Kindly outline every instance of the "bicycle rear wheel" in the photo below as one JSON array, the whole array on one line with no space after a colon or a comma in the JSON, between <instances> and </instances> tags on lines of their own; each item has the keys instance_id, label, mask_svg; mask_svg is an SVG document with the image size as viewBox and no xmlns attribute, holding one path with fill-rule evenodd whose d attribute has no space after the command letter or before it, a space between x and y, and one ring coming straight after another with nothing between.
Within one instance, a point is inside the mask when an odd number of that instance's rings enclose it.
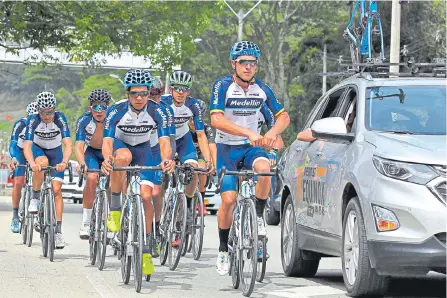
<instances>
[{"instance_id":1,"label":"bicycle rear wheel","mask_svg":"<svg viewBox=\"0 0 447 298\"><path fill-rule=\"evenodd\" d=\"M197 190L194 196L194 200L192 206L193 210L192 214L193 216L191 232L191 243L193 256L194 260L199 260L201 255L203 245L204 229L204 215L203 217L204 210L204 206L203 199L200 193ZM196 209L199 204L200 212Z\"/></svg>"},{"instance_id":2,"label":"bicycle rear wheel","mask_svg":"<svg viewBox=\"0 0 447 298\"><path fill-rule=\"evenodd\" d=\"M262 282L265 276L266 264L267 239L265 236L259 238L258 243L258 250L260 245L261 248L262 246L262 255L260 259L258 255L257 264L257 268L256 281L258 282Z\"/></svg>"},{"instance_id":3,"label":"bicycle rear wheel","mask_svg":"<svg viewBox=\"0 0 447 298\"><path fill-rule=\"evenodd\" d=\"M247 297L250 296L254 288L257 271L257 243L258 239L257 230L257 218L254 200L250 199L245 199L243 203L244 205L241 216L240 239L242 248L239 255L239 268L243 295Z\"/></svg>"},{"instance_id":4,"label":"bicycle rear wheel","mask_svg":"<svg viewBox=\"0 0 447 298\"><path fill-rule=\"evenodd\" d=\"M232 285L234 289L238 289L240 284L239 264L238 260L239 248L238 250L239 243L238 245L237 225L238 225L236 215L237 217L237 206L233 212L233 221L230 229L229 236L228 246L229 256L229 273L232 277Z\"/></svg>"},{"instance_id":5,"label":"bicycle rear wheel","mask_svg":"<svg viewBox=\"0 0 447 298\"><path fill-rule=\"evenodd\" d=\"M49 257L51 262L53 262L54 258L55 242L55 225L56 225L54 205L54 198L53 193L50 189L49 191L47 191L46 207L48 211L47 215L49 216L47 217L48 223L48 243Z\"/></svg>"},{"instance_id":6,"label":"bicycle rear wheel","mask_svg":"<svg viewBox=\"0 0 447 298\"><path fill-rule=\"evenodd\" d=\"M121 269L122 279L124 284L128 284L130 279L131 267L132 262L131 256L128 256L127 247L127 242L129 230L129 219L128 215L129 209L127 202L123 206L121 221L121 229L119 233L119 239L121 243L121 249L119 253L121 254Z\"/></svg>"},{"instance_id":7,"label":"bicycle rear wheel","mask_svg":"<svg viewBox=\"0 0 447 298\"><path fill-rule=\"evenodd\" d=\"M19 214L20 224L20 232L22 236L22 243L26 245L28 238L27 233L28 235L27 223L28 225L28 220L27 215L28 217L27 206L27 187L25 184L23 195L21 198L20 210Z\"/></svg>"},{"instance_id":8,"label":"bicycle rear wheel","mask_svg":"<svg viewBox=\"0 0 447 298\"><path fill-rule=\"evenodd\" d=\"M91 265L95 265L97 257L98 243L97 238L98 240L98 233L97 229L98 221L99 206L98 208L99 202L98 197L95 197L94 205L93 205L90 222L90 228L89 245L90 259L90 263Z\"/></svg>"},{"instance_id":9,"label":"bicycle rear wheel","mask_svg":"<svg viewBox=\"0 0 447 298\"><path fill-rule=\"evenodd\" d=\"M142 212L144 212L142 209L142 200L140 196L135 196L135 207L132 218L132 242L133 254L132 258L134 277L134 284L136 292L140 293L142 284L142 262L143 240L143 223L143 217Z\"/></svg>"},{"instance_id":10,"label":"bicycle rear wheel","mask_svg":"<svg viewBox=\"0 0 447 298\"><path fill-rule=\"evenodd\" d=\"M108 202L105 191L101 191L99 194L99 202L100 200L99 209L99 213L98 220L99 218L98 229L98 234L99 238L97 242L98 250L97 258L98 264L98 269L103 270L105 264L105 260L107 244L107 229L108 207Z\"/></svg>"},{"instance_id":11,"label":"bicycle rear wheel","mask_svg":"<svg viewBox=\"0 0 447 298\"><path fill-rule=\"evenodd\" d=\"M168 253L169 239L171 239L170 234L170 222L172 218L172 204L173 194L171 191L167 196L167 200L164 200L161 219L160 220L160 227L159 225L161 239L160 246L160 263L162 266L165 265L168 257Z\"/></svg>"},{"instance_id":12,"label":"bicycle rear wheel","mask_svg":"<svg viewBox=\"0 0 447 298\"><path fill-rule=\"evenodd\" d=\"M169 250L168 254L169 260L169 270L175 270L179 262L182 250L185 243L186 229L187 210L186 201L186 196L182 193L178 193L175 201L170 229L171 231L169 241ZM179 240L179 247L174 247L171 243L176 240Z\"/></svg>"}]
</instances>

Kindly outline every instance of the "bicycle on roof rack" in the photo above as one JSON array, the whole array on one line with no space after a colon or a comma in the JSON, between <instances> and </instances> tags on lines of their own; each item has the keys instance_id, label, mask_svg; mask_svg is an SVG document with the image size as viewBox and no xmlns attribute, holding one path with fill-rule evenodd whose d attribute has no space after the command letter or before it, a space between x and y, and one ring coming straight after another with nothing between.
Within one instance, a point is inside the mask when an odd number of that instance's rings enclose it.
<instances>
[{"instance_id":1,"label":"bicycle on roof rack","mask_svg":"<svg viewBox=\"0 0 447 298\"><path fill-rule=\"evenodd\" d=\"M371 0L357 0L354 5L351 5L350 18L349 22L344 32L344 37L349 41L352 63L371 62L375 60L378 60L382 62L386 60L384 53L384 43L382 25L379 12L378 14L378 6L377 1ZM380 42L380 53L374 53L373 38L374 35L379 36ZM353 4L354 1L349 1L349 4ZM359 9L361 14L356 13Z\"/></svg>"}]
</instances>

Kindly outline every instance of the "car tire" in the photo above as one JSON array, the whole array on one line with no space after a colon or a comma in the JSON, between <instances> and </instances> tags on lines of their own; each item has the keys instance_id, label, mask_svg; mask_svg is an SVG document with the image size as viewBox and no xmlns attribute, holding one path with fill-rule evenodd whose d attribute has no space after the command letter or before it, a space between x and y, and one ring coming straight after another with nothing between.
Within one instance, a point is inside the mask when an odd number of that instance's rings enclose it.
<instances>
[{"instance_id":1,"label":"car tire","mask_svg":"<svg viewBox=\"0 0 447 298\"><path fill-rule=\"evenodd\" d=\"M308 260L304 258L305 251L298 248L298 237L297 226L295 216L295 211L291 195L289 195L285 203L283 215L281 219L281 259L284 272L286 276L299 277L313 277L316 273L319 266L320 258ZM285 243L286 237L288 237L287 243Z\"/></svg>"},{"instance_id":2,"label":"car tire","mask_svg":"<svg viewBox=\"0 0 447 298\"><path fill-rule=\"evenodd\" d=\"M280 222L280 213L274 209L274 199L271 194L267 199L266 202L265 210L264 210L266 222L269 225L277 226Z\"/></svg>"},{"instance_id":3,"label":"car tire","mask_svg":"<svg viewBox=\"0 0 447 298\"><path fill-rule=\"evenodd\" d=\"M389 287L390 277L378 275L376 271L371 267L370 263L366 231L363 217L359 202L358 197L354 197L349 202L344 213L342 239L342 258L341 256L342 266L343 280L349 296L353 297L368 296L374 296L379 297L384 295ZM352 258L355 263L354 257L357 257L357 270L355 271L355 277L351 277L346 267L355 266L354 263L347 264ZM354 252L357 250L356 246L358 246L358 252ZM351 234L348 230L352 230Z\"/></svg>"},{"instance_id":4,"label":"car tire","mask_svg":"<svg viewBox=\"0 0 447 298\"><path fill-rule=\"evenodd\" d=\"M212 215L216 215L217 214L217 210L209 210L209 213Z\"/></svg>"}]
</instances>

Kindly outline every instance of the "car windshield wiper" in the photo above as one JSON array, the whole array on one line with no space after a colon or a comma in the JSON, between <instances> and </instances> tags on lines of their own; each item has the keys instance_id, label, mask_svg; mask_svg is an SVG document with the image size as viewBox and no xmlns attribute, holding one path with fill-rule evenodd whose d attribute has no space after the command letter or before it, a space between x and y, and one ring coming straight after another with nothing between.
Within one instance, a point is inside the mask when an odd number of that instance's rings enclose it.
<instances>
[{"instance_id":1,"label":"car windshield wiper","mask_svg":"<svg viewBox=\"0 0 447 298\"><path fill-rule=\"evenodd\" d=\"M406 134L413 135L417 133L411 131L405 130L403 131L380 131L378 132L387 133L402 134Z\"/></svg>"}]
</instances>

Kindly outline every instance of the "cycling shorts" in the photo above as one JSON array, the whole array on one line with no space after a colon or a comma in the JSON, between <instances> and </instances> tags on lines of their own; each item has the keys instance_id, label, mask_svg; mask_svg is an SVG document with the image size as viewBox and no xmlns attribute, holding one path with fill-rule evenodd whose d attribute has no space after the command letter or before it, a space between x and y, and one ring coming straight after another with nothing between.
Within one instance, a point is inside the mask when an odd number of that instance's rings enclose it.
<instances>
[{"instance_id":1,"label":"cycling shorts","mask_svg":"<svg viewBox=\"0 0 447 298\"><path fill-rule=\"evenodd\" d=\"M96 149L89 146L88 145L84 153L84 158L88 169L99 169L101 164L104 160L101 149Z\"/></svg>"},{"instance_id":2,"label":"cycling shorts","mask_svg":"<svg viewBox=\"0 0 447 298\"><path fill-rule=\"evenodd\" d=\"M218 173L224 167L229 171L236 171L238 163L242 162L244 168L249 170L253 169L254 164L259 160L264 160L268 161L267 155L265 151L260 147L254 147L249 144L235 145L230 145L219 143L217 145L217 169ZM221 193L228 191L236 191L237 187L238 177L234 176L228 175L224 176L221 188Z\"/></svg>"},{"instance_id":3,"label":"cycling shorts","mask_svg":"<svg viewBox=\"0 0 447 298\"><path fill-rule=\"evenodd\" d=\"M33 158L35 159L38 157L42 156L46 156L48 160L49 164L49 166L53 166L53 167L62 162L63 158L63 153L62 146L59 146L55 148L51 149L44 149L33 143L32 148ZM55 181L56 180L63 182L64 176L64 172L60 172L52 171L51 175Z\"/></svg>"},{"instance_id":4,"label":"cycling shorts","mask_svg":"<svg viewBox=\"0 0 447 298\"><path fill-rule=\"evenodd\" d=\"M156 146L151 147L152 155L152 161L154 166L159 165L161 162L161 157L160 148L159 144L155 145ZM154 175L154 181L153 181L155 185L161 185L163 182L164 175L163 171L159 170L161 171L156 171Z\"/></svg>"},{"instance_id":5,"label":"cycling shorts","mask_svg":"<svg viewBox=\"0 0 447 298\"><path fill-rule=\"evenodd\" d=\"M176 140L176 150L179 157L182 163L193 163L198 164L198 159L196 149L194 145L192 137L190 132L187 132L184 136Z\"/></svg>"},{"instance_id":6,"label":"cycling shorts","mask_svg":"<svg viewBox=\"0 0 447 298\"><path fill-rule=\"evenodd\" d=\"M18 150L16 151L17 153L16 159L19 165L25 165L26 161L25 157L24 156L23 149L18 147L17 148ZM14 171L13 176L13 178L18 177L25 176L25 168L21 167L17 167Z\"/></svg>"}]
</instances>

